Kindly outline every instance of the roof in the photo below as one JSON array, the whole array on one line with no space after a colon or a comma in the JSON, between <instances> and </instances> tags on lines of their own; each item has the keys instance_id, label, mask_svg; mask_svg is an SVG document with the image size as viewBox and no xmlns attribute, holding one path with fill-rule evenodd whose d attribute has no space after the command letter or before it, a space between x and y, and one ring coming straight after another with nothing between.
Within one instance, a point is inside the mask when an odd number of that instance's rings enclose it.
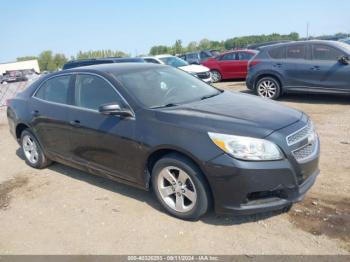
<instances>
[{"instance_id":1,"label":"roof","mask_svg":"<svg viewBox=\"0 0 350 262\"><path fill-rule=\"evenodd\" d=\"M129 72L134 72L148 69L160 67L161 67L166 65L155 64L149 63L111 63L109 64L100 64L87 66L79 67L74 68L65 70L59 72L77 71L81 72L96 71L107 73L116 74L121 74Z\"/></svg>"},{"instance_id":2,"label":"roof","mask_svg":"<svg viewBox=\"0 0 350 262\"><path fill-rule=\"evenodd\" d=\"M81 62L96 61L138 61L142 60L142 58L136 57L106 57L104 58L94 58L82 59L72 60L66 63L66 64L73 63Z\"/></svg>"},{"instance_id":3,"label":"roof","mask_svg":"<svg viewBox=\"0 0 350 262\"><path fill-rule=\"evenodd\" d=\"M167 54L163 54L161 55L157 55L153 57L158 58L162 58L171 57L175 57L173 55Z\"/></svg>"},{"instance_id":4,"label":"roof","mask_svg":"<svg viewBox=\"0 0 350 262\"><path fill-rule=\"evenodd\" d=\"M337 41L327 40L305 40L301 41L294 41L282 43L279 43L266 46L259 47L258 50L268 49L273 47L293 45L296 44L306 44L310 43L319 44L327 44L331 45L336 46L338 42Z\"/></svg>"}]
</instances>

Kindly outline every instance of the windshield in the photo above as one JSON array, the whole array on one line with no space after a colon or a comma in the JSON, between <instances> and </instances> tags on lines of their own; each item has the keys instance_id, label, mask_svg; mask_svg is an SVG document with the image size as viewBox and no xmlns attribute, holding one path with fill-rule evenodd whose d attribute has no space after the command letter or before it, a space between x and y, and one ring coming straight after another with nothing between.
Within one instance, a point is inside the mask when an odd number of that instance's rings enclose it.
<instances>
[{"instance_id":1,"label":"windshield","mask_svg":"<svg viewBox=\"0 0 350 262\"><path fill-rule=\"evenodd\" d=\"M181 70L171 67L161 66L163 67L158 67L135 72L128 73L121 75L116 75L116 77L132 96L145 107L150 108L173 106L200 100L220 94L221 92L193 76Z\"/></svg>"},{"instance_id":2,"label":"windshield","mask_svg":"<svg viewBox=\"0 0 350 262\"><path fill-rule=\"evenodd\" d=\"M180 58L172 56L168 56L170 57L166 57L158 58L162 61L167 65L169 65L177 68L180 67L189 65L186 61Z\"/></svg>"}]
</instances>

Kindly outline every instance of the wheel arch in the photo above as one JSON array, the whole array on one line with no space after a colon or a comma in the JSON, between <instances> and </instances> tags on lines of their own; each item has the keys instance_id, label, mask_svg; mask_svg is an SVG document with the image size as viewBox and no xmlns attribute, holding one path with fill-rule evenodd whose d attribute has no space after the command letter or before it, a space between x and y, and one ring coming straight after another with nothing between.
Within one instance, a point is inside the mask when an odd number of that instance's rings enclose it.
<instances>
[{"instance_id":1,"label":"wheel arch","mask_svg":"<svg viewBox=\"0 0 350 262\"><path fill-rule=\"evenodd\" d=\"M185 151L178 148L168 147L161 147L152 151L148 156L145 165L145 170L148 174L146 182L147 187L150 187L151 185L150 181L152 176L152 170L156 162L165 156L173 154L178 155L184 157L199 169L203 175L204 176L202 176L205 181L206 182L210 192L210 196L212 200L214 200L214 196L209 182L206 175L201 166L200 161L195 158L191 153Z\"/></svg>"},{"instance_id":2,"label":"wheel arch","mask_svg":"<svg viewBox=\"0 0 350 262\"><path fill-rule=\"evenodd\" d=\"M18 123L16 126L15 132L17 141L19 141L21 137L22 132L26 129L30 128L27 124L23 123Z\"/></svg>"},{"instance_id":3,"label":"wheel arch","mask_svg":"<svg viewBox=\"0 0 350 262\"><path fill-rule=\"evenodd\" d=\"M259 74L256 78L254 82L254 89L255 91L257 87L257 83L263 78L267 77L271 77L277 80L280 85L281 91L284 92L284 83L281 76L277 73L273 72L265 72L260 74Z\"/></svg>"}]
</instances>

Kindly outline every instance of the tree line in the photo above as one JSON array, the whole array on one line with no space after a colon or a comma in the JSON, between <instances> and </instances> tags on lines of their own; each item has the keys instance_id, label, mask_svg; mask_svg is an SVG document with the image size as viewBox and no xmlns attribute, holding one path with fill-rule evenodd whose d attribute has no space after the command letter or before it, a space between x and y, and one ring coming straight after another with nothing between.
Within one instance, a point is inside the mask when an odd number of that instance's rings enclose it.
<instances>
[{"instance_id":1,"label":"tree line","mask_svg":"<svg viewBox=\"0 0 350 262\"><path fill-rule=\"evenodd\" d=\"M300 38L299 34L295 32L291 32L290 34L279 34L275 33L267 35L254 35L230 38L222 41L215 41L204 38L198 42L195 41L189 42L187 46L184 46L182 40L176 40L174 44L170 46L164 45L157 45L150 48L149 55L168 54L173 54L173 55L202 50L215 50L222 51L239 48L244 48L251 44L254 44L273 41L288 40L301 40L304 38ZM64 64L68 61L68 59L64 54L58 53L54 54L51 50L45 50L37 56L32 56L18 57L16 61L22 61L26 60L37 59L40 67L40 71L56 71L62 68ZM75 56L71 56L69 60L95 58L112 57L127 57L131 55L118 50L96 50L92 51L79 51ZM349 36L350 34L338 33L331 36L310 37L310 39L324 39L341 38Z\"/></svg>"},{"instance_id":2,"label":"tree line","mask_svg":"<svg viewBox=\"0 0 350 262\"><path fill-rule=\"evenodd\" d=\"M121 51L105 50L88 51L82 52L84 51L79 51L76 56L72 56L68 59L64 54L60 53L53 53L50 49L42 52L37 56L30 56L18 57L16 61L22 61L31 60L35 59L38 60L39 66L41 71L48 71L53 72L62 69L63 65L69 61L67 60L83 59L95 58L110 57L126 57L130 55Z\"/></svg>"},{"instance_id":3,"label":"tree line","mask_svg":"<svg viewBox=\"0 0 350 262\"><path fill-rule=\"evenodd\" d=\"M187 46L183 46L181 40L176 40L173 46L158 45L151 48L149 53L152 55L165 54L163 53L174 54L180 54L186 52L191 52L201 50L209 50L213 49L221 51L239 48L243 48L250 44L262 43L265 42L285 40L299 40L299 34L293 31L292 33L285 35L278 34L276 33L268 35L255 35L239 37L230 38L223 41L214 41L207 39L203 39L198 42L194 41L190 42Z\"/></svg>"}]
</instances>

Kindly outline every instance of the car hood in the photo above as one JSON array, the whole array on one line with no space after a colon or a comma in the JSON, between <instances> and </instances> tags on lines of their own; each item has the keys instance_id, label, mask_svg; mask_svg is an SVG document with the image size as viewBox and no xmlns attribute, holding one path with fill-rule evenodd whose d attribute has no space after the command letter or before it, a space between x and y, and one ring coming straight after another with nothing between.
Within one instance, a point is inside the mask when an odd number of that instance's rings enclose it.
<instances>
[{"instance_id":1,"label":"car hood","mask_svg":"<svg viewBox=\"0 0 350 262\"><path fill-rule=\"evenodd\" d=\"M209 71L209 68L206 67L201 65L186 65L188 66L183 66L178 68L180 69L187 72L192 73L200 73Z\"/></svg>"},{"instance_id":2,"label":"car hood","mask_svg":"<svg viewBox=\"0 0 350 262\"><path fill-rule=\"evenodd\" d=\"M200 129L206 132L216 132L244 136L248 136L260 138L265 137L275 131L299 121L302 117L303 113L299 111L282 105L276 102L251 95L230 91L226 91L217 96L200 101L165 109L158 111L157 117L166 122L170 122L176 125L181 125L184 127Z\"/></svg>"}]
</instances>

